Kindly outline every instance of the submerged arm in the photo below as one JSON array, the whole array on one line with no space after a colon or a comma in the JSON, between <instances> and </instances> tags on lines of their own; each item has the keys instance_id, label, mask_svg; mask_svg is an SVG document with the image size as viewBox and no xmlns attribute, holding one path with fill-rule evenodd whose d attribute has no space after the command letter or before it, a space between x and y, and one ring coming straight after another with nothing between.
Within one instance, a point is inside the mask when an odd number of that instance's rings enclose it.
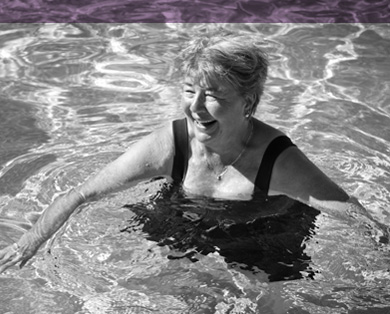
<instances>
[{"instance_id":1,"label":"submerged arm","mask_svg":"<svg viewBox=\"0 0 390 314\"><path fill-rule=\"evenodd\" d=\"M30 230L25 233L15 244L7 247L0 251L0 274L9 267L19 262L21 262L20 268L36 253L40 246L54 234L67 220L73 212L84 200L83 196L75 190L73 189L64 195L57 198L44 212Z\"/></svg>"},{"instance_id":2,"label":"submerged arm","mask_svg":"<svg viewBox=\"0 0 390 314\"><path fill-rule=\"evenodd\" d=\"M359 202L356 198L351 197L340 187L328 177L315 165L296 147L293 147L288 149L280 155L275 164L271 179L270 194L284 194L316 208L333 216L353 222L371 229L379 242L388 242L388 231L386 227L375 220Z\"/></svg>"},{"instance_id":3,"label":"submerged arm","mask_svg":"<svg viewBox=\"0 0 390 314\"><path fill-rule=\"evenodd\" d=\"M336 213L335 217L336 216L340 217L340 218L349 220L351 223L359 228L364 228L364 232L368 232L378 243L389 243L389 228L385 225L379 222L371 216L369 212L364 208L356 198L350 197L346 202L332 201L323 201L312 198L310 198L310 204L316 208L320 210L325 212Z\"/></svg>"},{"instance_id":4,"label":"submerged arm","mask_svg":"<svg viewBox=\"0 0 390 314\"><path fill-rule=\"evenodd\" d=\"M21 267L36 253L40 246L52 236L69 218L78 206L88 199L100 197L108 192L116 190L120 188L127 183L136 183L157 176L169 176L172 168L174 151L173 146L172 134L170 125L162 129L152 133L130 147L131 148L116 160L109 164L102 170L76 189L71 190L65 194L57 198L44 212L30 230L25 233L16 243L7 247L0 251L0 273L9 267L21 261Z\"/></svg>"}]
</instances>

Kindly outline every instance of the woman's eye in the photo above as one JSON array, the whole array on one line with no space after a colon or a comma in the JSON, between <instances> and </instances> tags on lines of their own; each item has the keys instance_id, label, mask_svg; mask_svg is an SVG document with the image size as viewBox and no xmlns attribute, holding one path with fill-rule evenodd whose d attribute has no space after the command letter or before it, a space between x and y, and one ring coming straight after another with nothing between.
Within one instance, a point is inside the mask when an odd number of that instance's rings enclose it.
<instances>
[{"instance_id":1,"label":"woman's eye","mask_svg":"<svg viewBox=\"0 0 390 314\"><path fill-rule=\"evenodd\" d=\"M210 99L213 100L219 100L221 99L216 96L217 95L210 94L206 94L205 96Z\"/></svg>"}]
</instances>

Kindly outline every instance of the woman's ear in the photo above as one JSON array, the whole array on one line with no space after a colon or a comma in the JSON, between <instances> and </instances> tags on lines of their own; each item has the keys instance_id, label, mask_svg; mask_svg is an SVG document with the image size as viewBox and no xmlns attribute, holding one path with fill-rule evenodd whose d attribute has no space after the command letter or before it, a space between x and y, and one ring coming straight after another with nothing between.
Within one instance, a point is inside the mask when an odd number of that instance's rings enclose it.
<instances>
[{"instance_id":1,"label":"woman's ear","mask_svg":"<svg viewBox=\"0 0 390 314\"><path fill-rule=\"evenodd\" d=\"M250 118L254 112L253 112L255 107L255 103L257 98L255 94L253 94L246 96L245 99L244 115L246 118Z\"/></svg>"}]
</instances>

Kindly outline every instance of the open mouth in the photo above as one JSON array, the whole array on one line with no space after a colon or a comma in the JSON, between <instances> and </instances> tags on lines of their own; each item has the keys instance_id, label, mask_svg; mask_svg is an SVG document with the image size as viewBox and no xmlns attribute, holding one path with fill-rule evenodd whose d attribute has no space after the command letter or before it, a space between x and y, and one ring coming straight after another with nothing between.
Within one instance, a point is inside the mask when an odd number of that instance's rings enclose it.
<instances>
[{"instance_id":1,"label":"open mouth","mask_svg":"<svg viewBox=\"0 0 390 314\"><path fill-rule=\"evenodd\" d=\"M214 125L216 122L216 120L195 120L196 125L201 128L205 129L210 127Z\"/></svg>"}]
</instances>

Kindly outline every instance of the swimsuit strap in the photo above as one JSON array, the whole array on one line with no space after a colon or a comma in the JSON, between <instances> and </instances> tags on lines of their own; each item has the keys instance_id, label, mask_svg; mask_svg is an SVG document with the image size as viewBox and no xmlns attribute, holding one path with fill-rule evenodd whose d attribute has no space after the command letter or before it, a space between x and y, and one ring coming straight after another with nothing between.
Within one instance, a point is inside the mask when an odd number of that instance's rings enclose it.
<instances>
[{"instance_id":1,"label":"swimsuit strap","mask_svg":"<svg viewBox=\"0 0 390 314\"><path fill-rule=\"evenodd\" d=\"M188 137L187 122L185 118L181 119L175 120L173 122L173 130L175 149L175 154L173 164L172 173L172 177L175 182L180 183L183 181L185 175L187 170L188 160Z\"/></svg>"},{"instance_id":2,"label":"swimsuit strap","mask_svg":"<svg viewBox=\"0 0 390 314\"><path fill-rule=\"evenodd\" d=\"M288 137L283 135L284 136L279 136L272 140L268 146L263 156L256 178L255 182L255 186L265 193L268 194L271 177L274 164L279 155L286 149L292 146L295 146Z\"/></svg>"}]
</instances>

